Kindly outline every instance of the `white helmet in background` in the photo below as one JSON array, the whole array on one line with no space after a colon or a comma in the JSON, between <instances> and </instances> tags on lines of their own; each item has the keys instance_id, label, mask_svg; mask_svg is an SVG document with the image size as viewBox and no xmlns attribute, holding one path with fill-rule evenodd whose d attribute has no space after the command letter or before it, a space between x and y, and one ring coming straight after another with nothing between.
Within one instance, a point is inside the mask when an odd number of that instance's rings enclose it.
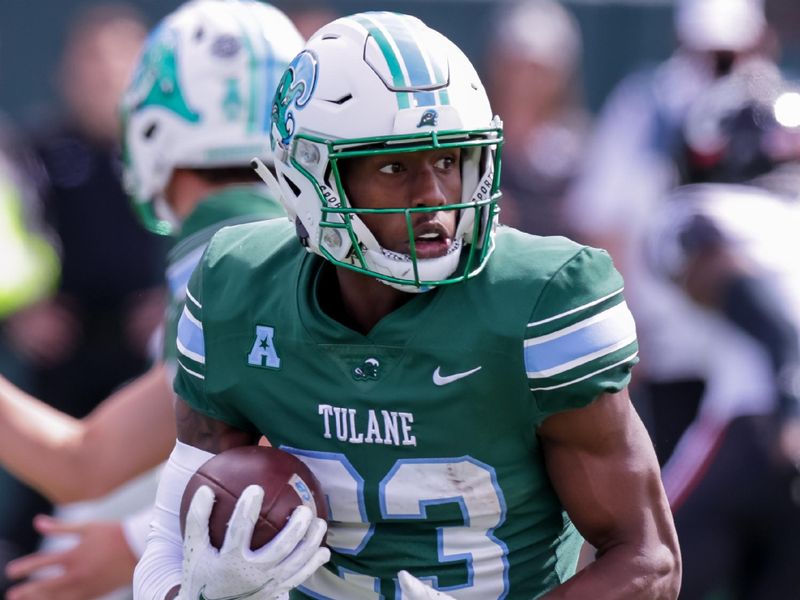
<instances>
[{"instance_id":1,"label":"white helmet in background","mask_svg":"<svg viewBox=\"0 0 800 600\"><path fill-rule=\"evenodd\" d=\"M145 226L156 233L169 234L177 224L163 198L164 191L175 168L202 168L247 167L253 156L269 157L270 100L287 65L302 47L303 40L293 24L281 11L267 4L250 0L192 0L166 17L149 36L130 84L123 98L121 108L124 136L124 181Z\"/></svg>"},{"instance_id":2,"label":"white helmet in background","mask_svg":"<svg viewBox=\"0 0 800 600\"><path fill-rule=\"evenodd\" d=\"M493 250L499 198L500 151L503 133L499 119L493 118L486 92L468 58L452 42L414 17L388 12L367 12L339 19L317 31L281 79L272 107L272 138L275 167L284 205L307 249L340 266L366 274L404 291L419 292L435 286L461 281L480 272ZM450 206L382 209L370 209L370 213L403 213L410 227L415 213L448 210L460 211L456 234L449 254L438 258L417 259L413 236L408 255L384 249L359 216L363 209L354 208L346 197L338 163L344 159L374 154L418 151L459 146L462 150L462 202Z\"/></svg>"},{"instance_id":3,"label":"white helmet in background","mask_svg":"<svg viewBox=\"0 0 800 600\"><path fill-rule=\"evenodd\" d=\"M764 12L763 0L678 0L675 7L674 22L677 36L681 44L690 49L701 52L723 51L742 52L754 49L761 41L767 29L767 23Z\"/></svg>"}]
</instances>

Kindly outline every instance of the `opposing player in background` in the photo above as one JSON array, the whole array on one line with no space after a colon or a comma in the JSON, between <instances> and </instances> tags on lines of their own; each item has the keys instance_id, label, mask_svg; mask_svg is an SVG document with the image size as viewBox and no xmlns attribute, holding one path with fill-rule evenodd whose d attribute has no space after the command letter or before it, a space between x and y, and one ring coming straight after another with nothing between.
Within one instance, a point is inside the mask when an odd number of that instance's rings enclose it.
<instances>
[{"instance_id":1,"label":"opposing player in background","mask_svg":"<svg viewBox=\"0 0 800 600\"><path fill-rule=\"evenodd\" d=\"M705 385L698 410L664 468L664 483L675 517L684 561L683 599L700 600L719 593L732 598L761 599L794 597L800 585L795 559L800 551L800 510L797 466L800 462L800 274L795 261L800 249L797 233L800 228L800 94L769 65L730 76L709 89L690 110L684 132L682 169L687 179L706 183L684 186L675 190L653 214L646 254L653 272L688 301L696 327L682 340L687 351L704 358L697 366ZM663 328L674 327L674 321L664 321ZM675 320L687 314L675 311Z\"/></svg>"},{"instance_id":2,"label":"opposing player in background","mask_svg":"<svg viewBox=\"0 0 800 600\"><path fill-rule=\"evenodd\" d=\"M122 103L126 184L148 228L159 233L171 233L176 239L167 270L171 296L166 321L164 357L144 375L112 396L83 421L68 418L0 380L0 459L10 469L55 500L63 502L98 496L164 460L174 444L175 434L171 373L174 369L175 329L188 278L210 236L222 226L285 215L282 208L248 166L253 155L269 156L269 103L283 71L303 43L292 23L277 9L259 2L190 1L163 20L149 38ZM8 572L19 578L51 564L60 564L68 570L62 577L30 581L9 592L8 600L40 599L64 592L65 585L82 598L129 581L137 555L143 547L148 515L109 529L106 523L83 529L85 543L64 553L29 557L11 564ZM112 559L126 561L127 569L107 568ZM58 531L59 527L45 520L45 529ZM131 548L119 543L124 531Z\"/></svg>"},{"instance_id":3,"label":"opposing player in background","mask_svg":"<svg viewBox=\"0 0 800 600\"><path fill-rule=\"evenodd\" d=\"M378 11L342 18L318 30L284 75L271 108L276 178L259 166L263 178L279 186L290 219L226 228L213 238L192 277L178 330L179 370L176 377L178 440L160 482L154 530L134 577L138 600L238 597L274 598L291 589L290 598L542 598L675 599L681 578L678 546L652 446L625 390L637 352L634 324L622 295L622 281L606 253L559 238L537 238L497 225L502 127L470 62L454 44L413 17ZM236 536L217 553L200 534L182 541L176 512L189 474L217 451L256 443L261 435L304 460L318 476L328 497L330 565L314 570L329 551L318 547L325 527L305 506L298 509L278 538L252 553L246 535ZM228 532L250 529L260 506L261 489L254 485L242 495ZM214 494L202 486L193 499L188 518L202 525L210 513ZM582 534L598 549L598 559L573 578Z\"/></svg>"},{"instance_id":4,"label":"opposing player in background","mask_svg":"<svg viewBox=\"0 0 800 600\"><path fill-rule=\"evenodd\" d=\"M641 364L636 373L638 392L634 400L649 408L646 412L660 463L666 462L685 425L690 421L702 391L702 376L697 367L704 359L686 348L682 340L700 326L693 320L688 300L652 275L642 259L641 249L649 220L668 192L681 183L678 166L682 129L689 107L710 85L754 59L773 59L775 50L761 0L676 0L674 10L674 28L678 46L666 61L627 76L612 92L598 116L586 153L582 170L565 203L565 214L577 239L608 250L628 284L628 299L637 323L641 352ZM676 310L687 316L682 319L673 319ZM661 327L664 322L672 322L672 327Z\"/></svg>"}]
</instances>

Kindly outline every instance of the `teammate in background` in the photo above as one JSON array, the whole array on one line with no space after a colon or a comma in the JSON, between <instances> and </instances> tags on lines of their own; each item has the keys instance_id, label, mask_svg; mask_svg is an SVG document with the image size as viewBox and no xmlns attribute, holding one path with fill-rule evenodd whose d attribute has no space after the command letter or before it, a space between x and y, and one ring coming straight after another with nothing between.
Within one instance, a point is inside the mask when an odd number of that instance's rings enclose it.
<instances>
[{"instance_id":1,"label":"teammate in background","mask_svg":"<svg viewBox=\"0 0 800 600\"><path fill-rule=\"evenodd\" d=\"M583 106L580 85L582 41L578 23L566 8L554 0L519 0L511 3L502 3L496 8L485 66L487 91L494 110L503 116L505 157L503 167L503 192L502 223L536 235L568 235L569 225L562 212L566 191L579 170L589 131L590 116ZM510 72L516 74L512 79L506 75Z\"/></svg>"},{"instance_id":2,"label":"teammate in background","mask_svg":"<svg viewBox=\"0 0 800 600\"><path fill-rule=\"evenodd\" d=\"M796 559L800 550L800 510L797 466L800 462L800 277L795 258L800 252L800 174L800 93L783 82L776 71L769 67L735 74L712 87L690 108L685 128L683 170L690 181L718 182L678 187L655 213L647 237L649 263L654 272L692 303L697 327L683 339L686 350L705 358L697 366L706 382L699 409L664 468L663 480L674 513L684 561L684 575L681 598L699 600L721 594L729 598L764 599L795 597L800 585Z\"/></svg>"},{"instance_id":3,"label":"teammate in background","mask_svg":"<svg viewBox=\"0 0 800 600\"><path fill-rule=\"evenodd\" d=\"M160 482L154 528L133 580L137 600L239 597L274 598L291 589L290 598L520 598L675 599L681 578L678 544L650 441L625 392L637 351L634 323L622 297L622 281L606 253L559 238L535 238L505 227L496 230L502 127L469 60L451 42L413 17L374 11L340 19L318 30L284 75L272 106L272 137L277 179L260 166L262 177L280 187L289 218L225 229L213 238L189 283L186 304L178 329L179 369L176 377L178 440ZM326 526L305 507L298 508L278 538L252 553L247 534L218 553L202 532L215 498L202 486L188 510L199 531L182 541L176 514L189 475L215 452L256 442L262 434L308 463L323 484L330 508L329 548L318 548ZM263 490L253 485L243 494L228 530L247 533L257 515ZM572 578L583 534L598 550L598 559Z\"/></svg>"},{"instance_id":4,"label":"teammate in background","mask_svg":"<svg viewBox=\"0 0 800 600\"><path fill-rule=\"evenodd\" d=\"M689 301L654 277L643 262L641 247L650 217L671 189L680 184L676 158L680 153L682 129L688 108L711 84L755 58L771 60L776 53L760 0L677 0L673 20L679 47L665 62L626 77L611 94L598 117L583 163L584 167L564 204L567 219L578 239L609 251L628 284L628 299L637 322L642 361L637 373L637 399L648 398L646 414L660 462L666 461L685 426L691 421L702 393L702 376L697 367L704 359L686 350L682 340L700 326L692 320ZM687 318L673 319L677 311ZM667 321L673 324L669 329L660 326Z\"/></svg>"},{"instance_id":5,"label":"teammate in background","mask_svg":"<svg viewBox=\"0 0 800 600\"><path fill-rule=\"evenodd\" d=\"M149 229L177 238L166 269L171 295L166 321L165 358L139 378L107 399L81 422L30 398L0 378L0 459L10 469L56 501L65 502L99 496L166 459L175 440L172 381L176 319L184 299L186 281L210 236L222 226L285 215L249 166L253 155L269 155L269 103L283 70L302 45L302 39L284 14L265 3L200 0L188 3L164 19L149 38L123 102L126 184ZM130 580L137 553L142 552L149 516L138 529L139 516L124 524L96 523L82 526L82 543L70 551L53 555L33 555L10 564L9 573L15 577L24 577L41 568L55 563L67 568L63 576L27 582L10 591L7 600L43 599L70 591L79 597L94 596ZM40 520L48 531L58 530L60 525ZM119 543L124 533L130 546Z\"/></svg>"}]
</instances>

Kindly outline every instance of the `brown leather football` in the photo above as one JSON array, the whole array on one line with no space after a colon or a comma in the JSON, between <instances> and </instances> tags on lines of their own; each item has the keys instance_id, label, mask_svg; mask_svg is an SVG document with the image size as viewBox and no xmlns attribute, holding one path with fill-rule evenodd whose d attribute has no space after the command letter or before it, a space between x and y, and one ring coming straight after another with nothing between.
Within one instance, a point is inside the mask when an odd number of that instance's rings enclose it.
<instances>
[{"instance_id":1,"label":"brown leather football","mask_svg":"<svg viewBox=\"0 0 800 600\"><path fill-rule=\"evenodd\" d=\"M228 523L239 495L251 484L261 485L265 491L259 518L255 526L250 548L254 550L270 541L283 527L296 507L305 504L321 518L327 519L327 508L326 501L319 483L308 467L296 456L273 447L242 446L219 453L202 465L191 478L183 494L180 510L180 524L182 534L185 529L186 515L194 494L201 485L208 485L216 496L209 523L210 543L218 549L222 546Z\"/></svg>"}]
</instances>

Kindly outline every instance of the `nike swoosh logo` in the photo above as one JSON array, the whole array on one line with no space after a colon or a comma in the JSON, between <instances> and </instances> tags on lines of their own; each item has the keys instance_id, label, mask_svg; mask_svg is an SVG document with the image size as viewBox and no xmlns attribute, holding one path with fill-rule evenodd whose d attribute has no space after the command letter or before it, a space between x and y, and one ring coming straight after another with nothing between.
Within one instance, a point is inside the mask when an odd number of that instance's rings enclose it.
<instances>
[{"instance_id":1,"label":"nike swoosh logo","mask_svg":"<svg viewBox=\"0 0 800 600\"><path fill-rule=\"evenodd\" d=\"M254 596L264 589L270 581L267 581L256 589L240 594L215 598L209 597L205 595L205 591L206 585L203 585L199 593L198 600L245 600Z\"/></svg>"},{"instance_id":2,"label":"nike swoosh logo","mask_svg":"<svg viewBox=\"0 0 800 600\"><path fill-rule=\"evenodd\" d=\"M446 385L458 380L466 377L482 369L482 365L468 371L453 374L446 376L442 376L440 373L440 367L437 367L433 374L433 383L438 386Z\"/></svg>"}]
</instances>

